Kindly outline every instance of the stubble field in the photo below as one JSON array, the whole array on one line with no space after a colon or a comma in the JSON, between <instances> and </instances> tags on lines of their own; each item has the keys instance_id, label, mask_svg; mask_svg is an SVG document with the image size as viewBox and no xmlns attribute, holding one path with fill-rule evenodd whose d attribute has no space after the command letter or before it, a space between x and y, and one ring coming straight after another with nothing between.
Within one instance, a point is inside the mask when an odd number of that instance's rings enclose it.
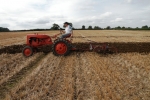
<instances>
[{"instance_id":1,"label":"stubble field","mask_svg":"<svg viewBox=\"0 0 150 100\"><path fill-rule=\"evenodd\" d=\"M100 43L106 42L111 43L117 46L119 52L118 54L106 55L100 54L93 52L72 52L69 56L63 57L58 57L54 56L51 52L45 54L41 52L35 54L31 57L27 58L23 57L19 50L14 53L4 52L2 50L5 46L20 45L24 45L26 41L26 34L39 33L43 34L52 35L56 34L60 31L31 32L24 32L4 33L0 33L0 95L0 99L13 100L23 99L24 100L88 100L142 100L149 100L150 98L150 52L149 54L150 46L150 31L90 31L86 30L84 31L74 31L74 35L73 42L74 44L78 43L83 45L93 41Z\"/></svg>"}]
</instances>

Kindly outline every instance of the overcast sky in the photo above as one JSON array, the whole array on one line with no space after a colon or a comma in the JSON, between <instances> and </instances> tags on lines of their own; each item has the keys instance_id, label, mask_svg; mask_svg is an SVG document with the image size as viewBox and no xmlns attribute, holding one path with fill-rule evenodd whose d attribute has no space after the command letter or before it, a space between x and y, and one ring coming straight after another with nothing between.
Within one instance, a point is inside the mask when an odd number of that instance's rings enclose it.
<instances>
[{"instance_id":1,"label":"overcast sky","mask_svg":"<svg viewBox=\"0 0 150 100\"><path fill-rule=\"evenodd\" d=\"M89 25L96 26L104 27L109 26L114 27L118 26L133 27L140 27L144 25L149 25L150 27L150 0L0 0L0 27L7 27L12 30L23 29L44 28L50 28L54 22L55 23L59 24L62 28L64 21L72 22L75 28L81 28L84 24L87 28Z\"/></svg>"}]
</instances>

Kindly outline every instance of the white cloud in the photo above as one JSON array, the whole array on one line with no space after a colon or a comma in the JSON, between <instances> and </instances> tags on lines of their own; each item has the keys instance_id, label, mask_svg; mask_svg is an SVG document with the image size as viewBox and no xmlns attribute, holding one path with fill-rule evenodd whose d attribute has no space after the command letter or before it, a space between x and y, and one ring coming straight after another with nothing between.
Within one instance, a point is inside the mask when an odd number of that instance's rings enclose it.
<instances>
[{"instance_id":1,"label":"white cloud","mask_svg":"<svg viewBox=\"0 0 150 100\"><path fill-rule=\"evenodd\" d=\"M108 17L113 14L111 13L113 12L107 12L101 15L102 18L107 17Z\"/></svg>"},{"instance_id":2,"label":"white cloud","mask_svg":"<svg viewBox=\"0 0 150 100\"><path fill-rule=\"evenodd\" d=\"M140 20L143 22L148 22L148 20Z\"/></svg>"},{"instance_id":3,"label":"white cloud","mask_svg":"<svg viewBox=\"0 0 150 100\"><path fill-rule=\"evenodd\" d=\"M68 21L68 22L72 22L74 26L78 28L82 26L83 25L89 26L90 25L97 25L101 27L112 26L110 25L116 26L120 25L129 26L131 27L134 26L136 27L137 25L141 26L144 24L150 25L149 22L150 18L149 11L150 5L149 7L150 0L144 0L144 2L139 0L134 0L134 4L135 5L128 4L132 2L133 2L133 0L124 0L124 1L129 3L124 3L120 0L121 1L115 0L112 1L108 0L58 0L0 0L1 1L0 6L0 27L7 27L12 30L16 29L20 29L41 28L50 28L53 23L56 23L62 26L63 22ZM121 18L117 17L119 16L123 17ZM128 20L128 19L132 19L133 20ZM115 22L119 22L120 23L115 23ZM146 19L145 21L142 19ZM128 13L131 12L133 13Z\"/></svg>"},{"instance_id":4,"label":"white cloud","mask_svg":"<svg viewBox=\"0 0 150 100\"><path fill-rule=\"evenodd\" d=\"M131 0L127 0L128 3L131 3L133 1Z\"/></svg>"},{"instance_id":5,"label":"white cloud","mask_svg":"<svg viewBox=\"0 0 150 100\"><path fill-rule=\"evenodd\" d=\"M88 20L93 20L104 19L111 16L112 14L112 12L106 12L104 13L103 13L99 15L95 16L91 15L80 18L78 21L86 20L90 21Z\"/></svg>"},{"instance_id":6,"label":"white cloud","mask_svg":"<svg viewBox=\"0 0 150 100\"><path fill-rule=\"evenodd\" d=\"M123 21L123 18L117 18L114 20L109 21L111 22L119 22Z\"/></svg>"}]
</instances>

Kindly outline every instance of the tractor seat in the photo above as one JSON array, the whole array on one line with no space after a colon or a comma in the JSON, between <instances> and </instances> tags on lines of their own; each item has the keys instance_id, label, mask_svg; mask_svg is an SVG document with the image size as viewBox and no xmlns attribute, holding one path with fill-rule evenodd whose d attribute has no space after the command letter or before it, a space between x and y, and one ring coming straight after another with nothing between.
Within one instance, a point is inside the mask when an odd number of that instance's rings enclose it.
<instances>
[{"instance_id":1,"label":"tractor seat","mask_svg":"<svg viewBox=\"0 0 150 100\"><path fill-rule=\"evenodd\" d=\"M70 33L69 35L64 38L68 38L72 35Z\"/></svg>"}]
</instances>

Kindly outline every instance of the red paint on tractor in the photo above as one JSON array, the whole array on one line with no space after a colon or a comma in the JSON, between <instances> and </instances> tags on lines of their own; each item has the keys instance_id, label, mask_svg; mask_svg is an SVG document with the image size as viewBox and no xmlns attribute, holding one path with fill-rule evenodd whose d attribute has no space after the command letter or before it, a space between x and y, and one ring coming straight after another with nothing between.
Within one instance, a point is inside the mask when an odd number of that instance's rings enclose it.
<instances>
[{"instance_id":1,"label":"red paint on tractor","mask_svg":"<svg viewBox=\"0 0 150 100\"><path fill-rule=\"evenodd\" d=\"M56 52L60 55L62 55L66 53L67 49L67 47L65 43L61 42L57 44L55 48Z\"/></svg>"},{"instance_id":2,"label":"red paint on tractor","mask_svg":"<svg viewBox=\"0 0 150 100\"><path fill-rule=\"evenodd\" d=\"M53 43L51 37L47 35L37 34L28 34L27 37L27 45L33 47L39 47L45 45L52 45Z\"/></svg>"},{"instance_id":3,"label":"red paint on tractor","mask_svg":"<svg viewBox=\"0 0 150 100\"><path fill-rule=\"evenodd\" d=\"M27 49L24 50L24 54L25 56L29 56L30 55L32 51L31 50L27 48Z\"/></svg>"}]
</instances>

